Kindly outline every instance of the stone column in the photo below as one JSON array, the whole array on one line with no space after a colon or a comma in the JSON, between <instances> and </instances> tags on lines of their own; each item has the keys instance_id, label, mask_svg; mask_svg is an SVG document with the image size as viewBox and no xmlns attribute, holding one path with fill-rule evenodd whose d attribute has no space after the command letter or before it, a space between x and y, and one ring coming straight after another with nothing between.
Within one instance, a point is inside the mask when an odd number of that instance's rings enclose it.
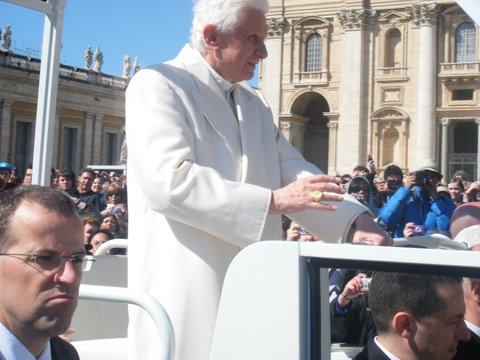
<instances>
[{"instance_id":1,"label":"stone column","mask_svg":"<svg viewBox=\"0 0 480 360\"><path fill-rule=\"evenodd\" d=\"M61 155L60 145L64 141L61 138L62 131L61 133L62 122L61 117L59 112L57 111L55 117L56 115L56 118L54 126L54 143L53 148L52 163L52 167L57 168L61 166L63 164L60 164L61 158L60 153Z\"/></svg>"},{"instance_id":2,"label":"stone column","mask_svg":"<svg viewBox=\"0 0 480 360\"><path fill-rule=\"evenodd\" d=\"M92 113L89 112L85 113L83 133L83 153L78 159L83 159L83 163L80 164L81 169L92 162L93 145L94 133L94 123L96 115Z\"/></svg>"},{"instance_id":3,"label":"stone column","mask_svg":"<svg viewBox=\"0 0 480 360\"><path fill-rule=\"evenodd\" d=\"M363 156L365 155L362 146L362 125L364 121L363 116L364 98L367 96L364 84L364 31L363 29L366 16L364 9L359 10L343 10L336 14L344 30L342 49L343 49L341 78L339 111L340 115L338 134L339 140L342 144L342 152L338 153L338 165L337 170L343 173L349 171L356 165L364 161Z\"/></svg>"},{"instance_id":4,"label":"stone column","mask_svg":"<svg viewBox=\"0 0 480 360\"><path fill-rule=\"evenodd\" d=\"M282 83L283 61L283 35L288 29L288 23L286 19L282 18L267 18L268 36L266 44L269 55L269 61L261 63L262 68L260 73L259 84L263 95L264 95L272 110L273 118L276 124L279 125L279 119L278 115L282 113Z\"/></svg>"},{"instance_id":5,"label":"stone column","mask_svg":"<svg viewBox=\"0 0 480 360\"><path fill-rule=\"evenodd\" d=\"M472 180L475 181L479 179L480 177L480 157L479 152L480 154L480 118L476 118L475 121L475 122L477 125L477 159L476 174L472 174Z\"/></svg>"},{"instance_id":6,"label":"stone column","mask_svg":"<svg viewBox=\"0 0 480 360\"><path fill-rule=\"evenodd\" d=\"M103 127L103 120L104 114L95 114L95 120L93 128L92 143L93 152L91 160L91 164L103 164L103 154L102 147L104 136L102 131Z\"/></svg>"},{"instance_id":7,"label":"stone column","mask_svg":"<svg viewBox=\"0 0 480 360\"><path fill-rule=\"evenodd\" d=\"M436 97L436 77L437 69L436 62L437 40L436 36L438 11L436 3L414 5L406 9L411 15L413 24L419 27L419 34L418 83L418 99L416 135L416 152L418 155L416 167L425 160L436 159L435 149L436 129L436 121L435 117L436 105L435 101Z\"/></svg>"},{"instance_id":8,"label":"stone column","mask_svg":"<svg viewBox=\"0 0 480 360\"><path fill-rule=\"evenodd\" d=\"M8 161L10 153L10 138L12 118L11 108L13 101L4 99L0 102L1 106L0 125L1 123L0 132L0 161Z\"/></svg>"},{"instance_id":9,"label":"stone column","mask_svg":"<svg viewBox=\"0 0 480 360\"><path fill-rule=\"evenodd\" d=\"M329 138L328 161L328 174L335 174L337 170L337 141L338 125L338 121L334 121L330 120L327 124L329 131Z\"/></svg>"},{"instance_id":10,"label":"stone column","mask_svg":"<svg viewBox=\"0 0 480 360\"><path fill-rule=\"evenodd\" d=\"M441 149L441 168L440 170L443 175L446 176L448 175L448 149L449 151L448 142L448 132L450 124L450 119L446 118L442 118L441 121L442 128Z\"/></svg>"}]
</instances>

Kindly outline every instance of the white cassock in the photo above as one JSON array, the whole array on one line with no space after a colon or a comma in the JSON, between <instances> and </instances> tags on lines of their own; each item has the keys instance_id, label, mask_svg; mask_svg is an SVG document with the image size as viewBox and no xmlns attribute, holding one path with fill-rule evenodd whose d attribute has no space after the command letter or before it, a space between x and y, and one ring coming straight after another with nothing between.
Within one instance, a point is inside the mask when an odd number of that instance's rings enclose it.
<instances>
[{"instance_id":1,"label":"white cassock","mask_svg":"<svg viewBox=\"0 0 480 360\"><path fill-rule=\"evenodd\" d=\"M145 290L155 297L166 309L174 326L176 345L176 360L207 360L209 352L222 285L227 267L239 250L254 242L267 239L281 239L281 217L268 215L272 189L277 189L301 177L321 172L305 160L280 133L274 123L270 109L258 92L244 84L235 88L234 95L238 108L238 122L212 74L199 53L187 44L175 60L165 64L158 64L140 71L132 78L126 93L126 131L128 151L129 259L129 288ZM336 242L341 241L353 220L367 209L348 197L335 212L319 211L307 211L290 216L321 238ZM158 359L158 340L156 331L147 315L142 310L130 309L129 344L129 359ZM335 230L330 224L337 224Z\"/></svg>"}]
</instances>

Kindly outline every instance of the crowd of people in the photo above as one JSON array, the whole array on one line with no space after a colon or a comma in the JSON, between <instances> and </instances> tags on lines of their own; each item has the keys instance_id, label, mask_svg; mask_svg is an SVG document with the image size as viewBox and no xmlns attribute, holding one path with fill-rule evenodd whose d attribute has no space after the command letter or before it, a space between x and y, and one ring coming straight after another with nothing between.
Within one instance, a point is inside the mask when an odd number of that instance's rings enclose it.
<instances>
[{"instance_id":1,"label":"crowd of people","mask_svg":"<svg viewBox=\"0 0 480 360\"><path fill-rule=\"evenodd\" d=\"M450 237L450 219L456 207L468 202L480 201L480 181L472 181L470 175L462 170L456 171L450 179L446 179L432 162L425 164L412 172L405 174L399 166L393 164L386 167L380 176L376 171L374 161L369 158L367 165L359 165L354 168L351 174L338 175L346 192L352 195L361 203L369 208L377 223L394 238L407 238L438 233ZM297 223L284 216L283 227L284 238L288 240L301 240L310 241L317 240L307 229L303 229Z\"/></svg>"},{"instance_id":2,"label":"crowd of people","mask_svg":"<svg viewBox=\"0 0 480 360\"><path fill-rule=\"evenodd\" d=\"M111 239L128 237L127 179L125 174L113 171L107 172L84 167L77 176L69 169L52 169L50 187L68 195L75 205L84 225L84 242L86 249L89 253L94 254L102 244ZM32 177L32 165L27 168L24 175L20 176L12 164L5 162L0 162L0 192L14 188L20 185L31 185ZM123 250L110 251L114 254L121 254Z\"/></svg>"}]
</instances>

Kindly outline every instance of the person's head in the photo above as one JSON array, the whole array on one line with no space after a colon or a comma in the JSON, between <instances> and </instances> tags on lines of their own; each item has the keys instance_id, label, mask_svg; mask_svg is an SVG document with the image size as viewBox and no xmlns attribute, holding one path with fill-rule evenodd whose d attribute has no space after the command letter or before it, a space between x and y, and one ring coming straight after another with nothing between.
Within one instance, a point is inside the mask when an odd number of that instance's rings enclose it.
<instances>
[{"instance_id":1,"label":"person's head","mask_svg":"<svg viewBox=\"0 0 480 360\"><path fill-rule=\"evenodd\" d=\"M469 202L456 207L452 215L450 223L450 231L452 239L458 242L465 243L469 249L473 250L480 251L480 202Z\"/></svg>"},{"instance_id":2,"label":"person's head","mask_svg":"<svg viewBox=\"0 0 480 360\"><path fill-rule=\"evenodd\" d=\"M114 236L111 231L110 231L106 229L100 229L93 233L90 243L92 247L91 251L94 255L97 252L99 247L106 242L114 238Z\"/></svg>"},{"instance_id":3,"label":"person's head","mask_svg":"<svg viewBox=\"0 0 480 360\"><path fill-rule=\"evenodd\" d=\"M33 166L31 165L30 165L26 168L22 184L25 185L31 185L33 172L32 171Z\"/></svg>"},{"instance_id":4,"label":"person's head","mask_svg":"<svg viewBox=\"0 0 480 360\"><path fill-rule=\"evenodd\" d=\"M76 307L81 275L84 251L81 221L71 200L61 192L45 187L32 185L18 187L0 194L0 269L0 283L4 285L0 294L0 321L37 357L49 338L63 333L68 329L74 311Z\"/></svg>"},{"instance_id":5,"label":"person's head","mask_svg":"<svg viewBox=\"0 0 480 360\"><path fill-rule=\"evenodd\" d=\"M470 176L466 171L462 170L458 170L453 174L453 178L457 178L461 180L465 186L470 183Z\"/></svg>"},{"instance_id":6,"label":"person's head","mask_svg":"<svg viewBox=\"0 0 480 360\"><path fill-rule=\"evenodd\" d=\"M110 231L114 233L116 232L118 227L118 223L117 218L113 215L109 215L104 217L100 226L101 229L105 229Z\"/></svg>"},{"instance_id":7,"label":"person's head","mask_svg":"<svg viewBox=\"0 0 480 360\"><path fill-rule=\"evenodd\" d=\"M95 171L89 168L84 168L81 172L79 177L78 178L78 190L80 193L84 193L90 191L95 177Z\"/></svg>"},{"instance_id":8,"label":"person's head","mask_svg":"<svg viewBox=\"0 0 480 360\"><path fill-rule=\"evenodd\" d=\"M410 359L433 359L437 360L450 359L455 355L458 340L469 340L469 332L465 325L463 318L465 311L465 305L463 299L462 279L458 277L386 272L374 272L368 294L371 313L377 328L380 343L397 356L403 356Z\"/></svg>"},{"instance_id":9,"label":"person's head","mask_svg":"<svg viewBox=\"0 0 480 360\"><path fill-rule=\"evenodd\" d=\"M67 191L74 186L75 180L75 175L71 170L67 169L63 169L58 171L56 175L58 189L62 191Z\"/></svg>"},{"instance_id":10,"label":"person's head","mask_svg":"<svg viewBox=\"0 0 480 360\"><path fill-rule=\"evenodd\" d=\"M440 181L443 177L443 176L440 172L436 167L432 161L429 161L415 171L415 177L416 175L415 184L417 186L422 186L428 183L431 187L435 187Z\"/></svg>"},{"instance_id":11,"label":"person's head","mask_svg":"<svg viewBox=\"0 0 480 360\"><path fill-rule=\"evenodd\" d=\"M104 182L102 177L98 176L94 179L94 180L92 184L91 190L96 193L98 193L102 192L103 188L103 184Z\"/></svg>"},{"instance_id":12,"label":"person's head","mask_svg":"<svg viewBox=\"0 0 480 360\"><path fill-rule=\"evenodd\" d=\"M464 190L465 191L463 183L459 178L452 178L447 185L448 191L453 201L461 201Z\"/></svg>"},{"instance_id":13,"label":"person's head","mask_svg":"<svg viewBox=\"0 0 480 360\"><path fill-rule=\"evenodd\" d=\"M388 166L387 166L384 171L383 176L384 179L387 184L387 187L389 191L395 191L400 187L402 186L403 178L403 172L399 166L393 164Z\"/></svg>"},{"instance_id":14,"label":"person's head","mask_svg":"<svg viewBox=\"0 0 480 360\"><path fill-rule=\"evenodd\" d=\"M355 197L358 201L364 205L368 205L370 198L371 193L371 189L370 185L368 181L365 177L361 176L354 176L348 184L347 191L350 194Z\"/></svg>"},{"instance_id":15,"label":"person's head","mask_svg":"<svg viewBox=\"0 0 480 360\"><path fill-rule=\"evenodd\" d=\"M13 171L13 167L10 163L4 162L0 162L0 179L6 184L9 182L12 176Z\"/></svg>"},{"instance_id":16,"label":"person's head","mask_svg":"<svg viewBox=\"0 0 480 360\"><path fill-rule=\"evenodd\" d=\"M109 204L118 204L122 202L123 202L123 189L116 184L112 183L107 186L105 190L105 194L106 202Z\"/></svg>"},{"instance_id":17,"label":"person's head","mask_svg":"<svg viewBox=\"0 0 480 360\"><path fill-rule=\"evenodd\" d=\"M83 224L84 232L83 230L84 238L84 244L89 246L92 235L100 228L100 223L99 219L95 216L87 214L87 215L82 216L81 219Z\"/></svg>"},{"instance_id":18,"label":"person's head","mask_svg":"<svg viewBox=\"0 0 480 360\"><path fill-rule=\"evenodd\" d=\"M357 176L363 176L368 174L369 172L368 168L366 166L362 165L359 165L355 166L352 172L352 174L354 177Z\"/></svg>"},{"instance_id":19,"label":"person's head","mask_svg":"<svg viewBox=\"0 0 480 360\"><path fill-rule=\"evenodd\" d=\"M256 63L268 56L264 41L267 35L265 16L268 10L268 0L197 0L194 9L194 14L191 31L191 46L199 51L210 65L225 79L230 82L237 82L253 78Z\"/></svg>"}]
</instances>

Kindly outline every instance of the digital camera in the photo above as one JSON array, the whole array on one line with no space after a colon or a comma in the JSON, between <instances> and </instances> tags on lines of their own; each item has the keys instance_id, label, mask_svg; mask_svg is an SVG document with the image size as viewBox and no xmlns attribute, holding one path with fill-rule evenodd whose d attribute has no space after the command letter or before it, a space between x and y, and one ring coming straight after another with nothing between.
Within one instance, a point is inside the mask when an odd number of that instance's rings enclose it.
<instances>
[{"instance_id":1,"label":"digital camera","mask_svg":"<svg viewBox=\"0 0 480 360\"><path fill-rule=\"evenodd\" d=\"M415 236L420 236L425 234L425 227L422 225L414 225L413 230Z\"/></svg>"},{"instance_id":2,"label":"digital camera","mask_svg":"<svg viewBox=\"0 0 480 360\"><path fill-rule=\"evenodd\" d=\"M371 281L371 278L370 278L366 277L368 278L363 278L362 280L362 284L361 291L366 292L370 291L369 290L369 285Z\"/></svg>"},{"instance_id":3,"label":"digital camera","mask_svg":"<svg viewBox=\"0 0 480 360\"><path fill-rule=\"evenodd\" d=\"M430 174L428 172L422 171L420 171L415 173L415 186L421 186L427 183L432 179Z\"/></svg>"},{"instance_id":4,"label":"digital camera","mask_svg":"<svg viewBox=\"0 0 480 360\"><path fill-rule=\"evenodd\" d=\"M400 182L396 180L387 180L387 189L390 190L397 190L397 189L400 184Z\"/></svg>"}]
</instances>

